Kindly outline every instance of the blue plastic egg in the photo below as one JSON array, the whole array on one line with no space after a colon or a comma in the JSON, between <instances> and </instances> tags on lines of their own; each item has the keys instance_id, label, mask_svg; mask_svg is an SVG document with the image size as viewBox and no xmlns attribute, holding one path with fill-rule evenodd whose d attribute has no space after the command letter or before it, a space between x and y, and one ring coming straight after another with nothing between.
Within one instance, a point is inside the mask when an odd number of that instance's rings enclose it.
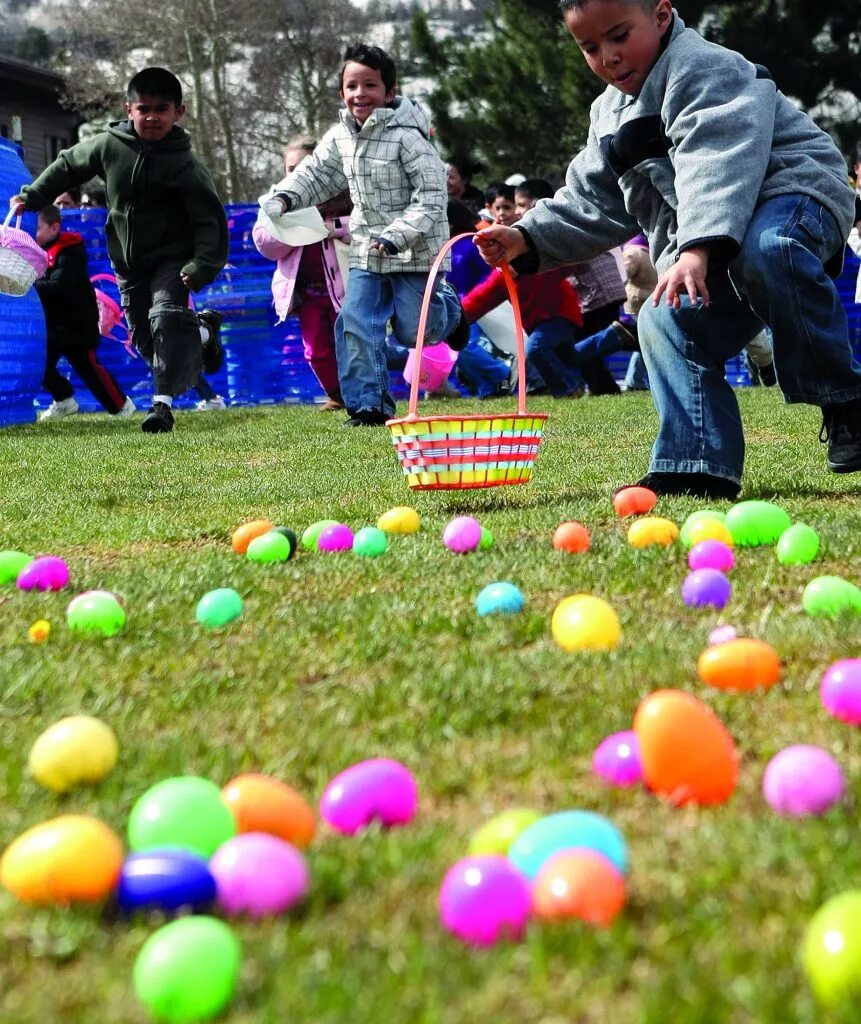
<instances>
[{"instance_id":1,"label":"blue plastic egg","mask_svg":"<svg viewBox=\"0 0 861 1024\"><path fill-rule=\"evenodd\" d=\"M484 587L476 599L476 611L481 616L497 614L516 614L522 610L524 603L523 595L517 586L508 582L497 582Z\"/></svg>"},{"instance_id":2,"label":"blue plastic egg","mask_svg":"<svg viewBox=\"0 0 861 1024\"><path fill-rule=\"evenodd\" d=\"M216 896L216 884L205 859L189 851L178 849L163 849L130 854L123 863L117 890L117 899L120 909L128 914L135 911L156 909L171 912L187 906L201 911L214 901Z\"/></svg>"},{"instance_id":3,"label":"blue plastic egg","mask_svg":"<svg viewBox=\"0 0 861 1024\"><path fill-rule=\"evenodd\" d=\"M509 849L508 857L516 867L533 880L547 859L561 850L576 848L592 849L602 854L622 873L626 873L628 862L626 844L621 833L607 818L593 812L575 810L556 813L542 818L519 835Z\"/></svg>"}]
</instances>

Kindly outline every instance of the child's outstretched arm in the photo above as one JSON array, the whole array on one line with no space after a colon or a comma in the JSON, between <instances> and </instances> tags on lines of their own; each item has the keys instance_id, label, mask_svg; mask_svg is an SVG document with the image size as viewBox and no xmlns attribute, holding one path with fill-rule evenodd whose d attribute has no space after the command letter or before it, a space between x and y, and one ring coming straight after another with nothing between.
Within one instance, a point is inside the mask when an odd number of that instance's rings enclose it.
<instances>
[{"instance_id":1,"label":"child's outstretched arm","mask_svg":"<svg viewBox=\"0 0 861 1024\"><path fill-rule=\"evenodd\" d=\"M332 198L348 188L348 183L343 170L342 159L335 140L338 130L337 126L326 133L309 158L305 159L287 178L285 184L272 198L264 203L264 210L271 215L315 206ZM275 203L281 203L280 208L276 208Z\"/></svg>"},{"instance_id":2,"label":"child's outstretched arm","mask_svg":"<svg viewBox=\"0 0 861 1024\"><path fill-rule=\"evenodd\" d=\"M193 257L181 269L181 278L186 286L193 290L197 290L211 283L222 270L227 261L229 249L229 238L227 221L224 207L207 170L201 163L195 162L185 184L185 202L193 237Z\"/></svg>"},{"instance_id":3,"label":"child's outstretched arm","mask_svg":"<svg viewBox=\"0 0 861 1024\"><path fill-rule=\"evenodd\" d=\"M23 186L19 195L11 197L10 204L18 214L26 210L37 211L52 203L55 197L81 183L85 182L94 177L103 177L101 145L102 133L60 152L56 159L40 174L32 184Z\"/></svg>"}]
</instances>

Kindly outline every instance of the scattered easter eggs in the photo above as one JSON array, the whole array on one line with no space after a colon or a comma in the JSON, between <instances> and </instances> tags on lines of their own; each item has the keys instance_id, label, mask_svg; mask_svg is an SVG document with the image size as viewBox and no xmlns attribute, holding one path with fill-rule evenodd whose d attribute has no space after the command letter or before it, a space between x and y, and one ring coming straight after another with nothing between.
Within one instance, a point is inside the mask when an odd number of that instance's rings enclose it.
<instances>
[{"instance_id":1,"label":"scattered easter eggs","mask_svg":"<svg viewBox=\"0 0 861 1024\"><path fill-rule=\"evenodd\" d=\"M679 529L677 525L668 519L657 517L645 517L634 522L629 528L627 536L628 543L633 547L641 549L653 546L660 546L667 547L673 544L679 535Z\"/></svg>"},{"instance_id":2,"label":"scattered easter eggs","mask_svg":"<svg viewBox=\"0 0 861 1024\"><path fill-rule=\"evenodd\" d=\"M282 913L304 898L308 890L309 878L305 858L293 845L277 837L266 833L243 833L228 840L214 853L208 865L216 883L218 903L227 914L247 914L254 918Z\"/></svg>"},{"instance_id":3,"label":"scattered easter eggs","mask_svg":"<svg viewBox=\"0 0 861 1024\"><path fill-rule=\"evenodd\" d=\"M688 553L688 564L691 570L710 569L719 571L723 573L727 572L733 568L735 559L732 548L722 541L713 539L704 539L693 544Z\"/></svg>"},{"instance_id":4,"label":"scattered easter eggs","mask_svg":"<svg viewBox=\"0 0 861 1024\"><path fill-rule=\"evenodd\" d=\"M707 568L701 568L690 572L683 582L681 594L684 604L689 607L707 607L720 609L724 607L730 599L732 591L732 586L728 578L719 569Z\"/></svg>"},{"instance_id":5,"label":"scattered easter eggs","mask_svg":"<svg viewBox=\"0 0 861 1024\"><path fill-rule=\"evenodd\" d=\"M811 527L803 523L795 523L781 534L776 547L776 555L779 562L786 565L808 564L816 559L820 549L820 538L817 532Z\"/></svg>"},{"instance_id":6,"label":"scattered easter eggs","mask_svg":"<svg viewBox=\"0 0 861 1024\"><path fill-rule=\"evenodd\" d=\"M542 817L540 813L532 809L514 808L496 815L482 826L472 835L468 850L470 855L494 854L507 856L511 845L520 834Z\"/></svg>"},{"instance_id":7,"label":"scattered easter eggs","mask_svg":"<svg viewBox=\"0 0 861 1024\"><path fill-rule=\"evenodd\" d=\"M222 789L222 797L234 817L239 833L256 832L274 835L301 849L307 847L313 838L316 827L314 811L301 795L290 786L275 778L261 774L250 773L237 776Z\"/></svg>"},{"instance_id":8,"label":"scattered easter eggs","mask_svg":"<svg viewBox=\"0 0 861 1024\"><path fill-rule=\"evenodd\" d=\"M588 551L591 543L589 530L583 524L573 521L560 523L555 529L552 540L553 549L570 553L582 553Z\"/></svg>"},{"instance_id":9,"label":"scattered easter eggs","mask_svg":"<svg viewBox=\"0 0 861 1024\"><path fill-rule=\"evenodd\" d=\"M689 526L683 543L690 547L706 541L718 542L732 549L734 543L732 536L723 519L717 519L709 517L705 517L694 522Z\"/></svg>"},{"instance_id":10,"label":"scattered easter eggs","mask_svg":"<svg viewBox=\"0 0 861 1024\"><path fill-rule=\"evenodd\" d=\"M75 902L97 902L107 897L114 888L120 873L123 856L120 841L111 829L101 821L90 816L69 814L51 819L23 833L10 844L0 859L0 883L22 902L45 905Z\"/></svg>"},{"instance_id":11,"label":"scattered easter eggs","mask_svg":"<svg viewBox=\"0 0 861 1024\"><path fill-rule=\"evenodd\" d=\"M309 551L316 551L318 540L320 535L327 527L339 525L336 520L326 519L310 524L303 532L301 538L301 543L304 548Z\"/></svg>"},{"instance_id":12,"label":"scattered easter eggs","mask_svg":"<svg viewBox=\"0 0 861 1024\"><path fill-rule=\"evenodd\" d=\"M820 686L820 698L827 712L839 720L852 725L861 725L861 658L841 659L831 665L823 675Z\"/></svg>"},{"instance_id":13,"label":"scattered easter eggs","mask_svg":"<svg viewBox=\"0 0 861 1024\"><path fill-rule=\"evenodd\" d=\"M134 804L128 822L128 839L130 848L135 851L163 848L181 848L209 857L224 842L237 833L236 823L217 786L209 780L194 776L180 776L164 780L148 789Z\"/></svg>"},{"instance_id":14,"label":"scattered easter eggs","mask_svg":"<svg viewBox=\"0 0 861 1024\"><path fill-rule=\"evenodd\" d=\"M29 772L37 782L56 792L64 792L79 784L99 782L112 770L118 760L118 742L113 730L105 723L94 717L81 715L61 719L44 731L33 744L28 757Z\"/></svg>"},{"instance_id":15,"label":"scattered easter eggs","mask_svg":"<svg viewBox=\"0 0 861 1024\"><path fill-rule=\"evenodd\" d=\"M849 581L837 576L826 575L817 577L809 582L805 588L802 597L802 604L806 613L813 617L836 617L845 613L856 614L861 613L861 589Z\"/></svg>"},{"instance_id":16,"label":"scattered easter eggs","mask_svg":"<svg viewBox=\"0 0 861 1024\"><path fill-rule=\"evenodd\" d=\"M642 782L643 774L638 740L636 734L632 729L615 733L605 738L595 750L592 760L593 773L610 785L625 787L636 785Z\"/></svg>"},{"instance_id":17,"label":"scattered easter eggs","mask_svg":"<svg viewBox=\"0 0 861 1024\"><path fill-rule=\"evenodd\" d=\"M481 527L477 520L469 516L460 516L451 520L446 526L443 532L443 543L450 550L456 553L465 553L473 551L479 546L481 539Z\"/></svg>"},{"instance_id":18,"label":"scattered easter eggs","mask_svg":"<svg viewBox=\"0 0 861 1024\"><path fill-rule=\"evenodd\" d=\"M290 559L294 556L298 547L299 542L296 534L291 528L280 526L273 527L273 532L279 533L287 539L290 545Z\"/></svg>"},{"instance_id":19,"label":"scattered easter eggs","mask_svg":"<svg viewBox=\"0 0 861 1024\"><path fill-rule=\"evenodd\" d=\"M389 510L378 518L376 526L387 533L410 534L420 531L421 521L420 516L415 508L400 506Z\"/></svg>"},{"instance_id":20,"label":"scattered easter eggs","mask_svg":"<svg viewBox=\"0 0 861 1024\"><path fill-rule=\"evenodd\" d=\"M556 606L551 621L551 633L557 645L567 651L606 651L616 649L621 633L621 626L617 615L610 605L602 599L586 594L578 594L567 597Z\"/></svg>"},{"instance_id":21,"label":"scattered easter eggs","mask_svg":"<svg viewBox=\"0 0 861 1024\"><path fill-rule=\"evenodd\" d=\"M134 987L137 997L159 1024L190 1024L210 1020L220 1015L234 995L241 962L241 946L225 922L206 916L188 916L172 922L158 929L146 941L136 959L133 972Z\"/></svg>"},{"instance_id":22,"label":"scattered easter eggs","mask_svg":"<svg viewBox=\"0 0 861 1024\"><path fill-rule=\"evenodd\" d=\"M802 953L804 967L816 996L823 1005L834 1007L844 1004L848 1007L856 1005L861 992L861 890L848 890L830 899L819 908L811 920L804 939Z\"/></svg>"},{"instance_id":23,"label":"scattered easter eggs","mask_svg":"<svg viewBox=\"0 0 861 1024\"><path fill-rule=\"evenodd\" d=\"M581 810L569 810L543 817L521 833L511 845L508 855L510 861L529 879L534 879L545 862L554 854L564 849L583 848L594 850L606 857L622 873L626 872L628 865L627 848L622 834L610 820L600 814Z\"/></svg>"},{"instance_id":24,"label":"scattered easter eggs","mask_svg":"<svg viewBox=\"0 0 861 1024\"><path fill-rule=\"evenodd\" d=\"M532 890L533 905L536 916L545 920L557 920L576 919L597 927L609 928L625 904L626 887L624 877L608 859L596 851L585 849L562 850L548 859L535 877Z\"/></svg>"},{"instance_id":25,"label":"scattered easter eggs","mask_svg":"<svg viewBox=\"0 0 861 1024\"><path fill-rule=\"evenodd\" d=\"M779 681L782 670L780 657L772 646L763 641L750 638L736 638L707 648L699 657L697 667L698 676L706 684L725 690L750 691L759 688L769 688Z\"/></svg>"},{"instance_id":26,"label":"scattered easter eggs","mask_svg":"<svg viewBox=\"0 0 861 1024\"><path fill-rule=\"evenodd\" d=\"M32 555L13 550L0 551L0 586L16 581L24 568L34 560Z\"/></svg>"},{"instance_id":27,"label":"scattered easter eggs","mask_svg":"<svg viewBox=\"0 0 861 1024\"><path fill-rule=\"evenodd\" d=\"M233 621L241 615L243 608L242 599L238 592L231 588L218 588L207 593L200 599L195 612L197 621L202 625L208 628L219 628Z\"/></svg>"},{"instance_id":28,"label":"scattered easter eggs","mask_svg":"<svg viewBox=\"0 0 861 1024\"><path fill-rule=\"evenodd\" d=\"M376 821L387 827L404 825L411 821L416 812L418 803L418 790L414 777L404 765L394 760L379 758L360 762L344 770L327 785L320 802L320 816L339 833L352 834Z\"/></svg>"},{"instance_id":29,"label":"scattered easter eggs","mask_svg":"<svg viewBox=\"0 0 861 1024\"><path fill-rule=\"evenodd\" d=\"M51 631L51 624L47 620L41 619L31 624L28 630L28 638L33 643L41 644L49 639Z\"/></svg>"},{"instance_id":30,"label":"scattered easter eggs","mask_svg":"<svg viewBox=\"0 0 861 1024\"><path fill-rule=\"evenodd\" d=\"M635 515L643 515L651 511L657 503L657 494L649 488L638 486L632 486L623 488L616 492L613 501L613 506L617 515L621 517L627 517Z\"/></svg>"},{"instance_id":31,"label":"scattered easter eggs","mask_svg":"<svg viewBox=\"0 0 861 1024\"><path fill-rule=\"evenodd\" d=\"M763 781L763 793L769 806L780 814L793 817L800 817L824 813L842 798L844 790L843 774L837 761L828 751L816 746L800 744L785 748L772 758L765 770Z\"/></svg>"},{"instance_id":32,"label":"scattered easter eggs","mask_svg":"<svg viewBox=\"0 0 861 1024\"><path fill-rule=\"evenodd\" d=\"M139 911L159 910L170 914L186 907L200 912L209 908L216 898L216 884L205 858L180 848L148 851L129 855L122 865L117 892L117 903L122 912L129 914Z\"/></svg>"},{"instance_id":33,"label":"scattered easter eggs","mask_svg":"<svg viewBox=\"0 0 861 1024\"><path fill-rule=\"evenodd\" d=\"M494 535L490 530L483 526L481 528L481 536L478 547L478 550L483 551L490 550L494 544Z\"/></svg>"},{"instance_id":34,"label":"scattered easter eggs","mask_svg":"<svg viewBox=\"0 0 861 1024\"><path fill-rule=\"evenodd\" d=\"M326 553L333 553L352 550L354 538L353 530L345 524L336 523L325 527L320 533L317 540L317 550Z\"/></svg>"},{"instance_id":35,"label":"scattered easter eggs","mask_svg":"<svg viewBox=\"0 0 861 1024\"><path fill-rule=\"evenodd\" d=\"M462 942L477 946L490 946L502 940L516 941L521 938L531 913L532 904L529 883L517 869L504 857L497 855L468 856L451 867L444 878L439 895L439 912L442 925Z\"/></svg>"},{"instance_id":36,"label":"scattered easter eggs","mask_svg":"<svg viewBox=\"0 0 861 1024\"><path fill-rule=\"evenodd\" d=\"M286 562L292 557L293 548L288 537L273 529L252 539L248 545L245 553L248 560L262 564L274 564Z\"/></svg>"},{"instance_id":37,"label":"scattered easter eggs","mask_svg":"<svg viewBox=\"0 0 861 1024\"><path fill-rule=\"evenodd\" d=\"M58 591L64 589L69 583L70 576L68 567L64 560L55 556L43 556L32 560L22 569L17 578L17 588L24 591L39 590L37 591Z\"/></svg>"},{"instance_id":38,"label":"scattered easter eggs","mask_svg":"<svg viewBox=\"0 0 861 1024\"><path fill-rule=\"evenodd\" d=\"M261 519L248 522L238 527L232 534L231 543L234 550L238 555L245 555L249 545L254 539L269 532L274 528L275 524L267 519Z\"/></svg>"},{"instance_id":39,"label":"scattered easter eggs","mask_svg":"<svg viewBox=\"0 0 861 1024\"><path fill-rule=\"evenodd\" d=\"M753 500L738 503L732 506L726 515L725 524L731 535L736 546L756 546L774 544L791 525L791 520L786 511L771 502Z\"/></svg>"},{"instance_id":40,"label":"scattered easter eggs","mask_svg":"<svg viewBox=\"0 0 861 1024\"><path fill-rule=\"evenodd\" d=\"M737 638L737 631L735 627L727 624L718 626L711 630L708 636L708 641L710 645L715 645L728 642Z\"/></svg>"},{"instance_id":41,"label":"scattered easter eggs","mask_svg":"<svg viewBox=\"0 0 861 1024\"><path fill-rule=\"evenodd\" d=\"M388 540L385 532L379 528L367 526L361 529L354 534L352 549L356 555L368 558L377 558L386 552L388 547Z\"/></svg>"},{"instance_id":42,"label":"scattered easter eggs","mask_svg":"<svg viewBox=\"0 0 861 1024\"><path fill-rule=\"evenodd\" d=\"M680 532L680 540L687 548L697 541L692 541L690 535L692 529L695 524L702 522L711 522L724 523L726 514L720 511L711 509L701 509L692 513L687 517L682 525ZM699 535L696 540L709 539L705 536Z\"/></svg>"},{"instance_id":43,"label":"scattered easter eggs","mask_svg":"<svg viewBox=\"0 0 861 1024\"><path fill-rule=\"evenodd\" d=\"M488 585L481 590L476 599L476 612L481 616L500 614L515 614L521 611L524 605L524 596L517 586L509 582L496 582Z\"/></svg>"},{"instance_id":44,"label":"scattered easter eggs","mask_svg":"<svg viewBox=\"0 0 861 1024\"><path fill-rule=\"evenodd\" d=\"M652 693L641 702L635 715L634 726L640 745L644 780L650 789L677 805L689 803L712 804L725 802L734 791L738 776L738 754L731 736L713 711L691 694L676 690L660 690Z\"/></svg>"},{"instance_id":45,"label":"scattered easter eggs","mask_svg":"<svg viewBox=\"0 0 861 1024\"><path fill-rule=\"evenodd\" d=\"M113 637L123 630L126 620L126 613L121 603L114 594L103 590L91 590L78 595L70 601L66 611L66 620L69 628L73 633L106 637Z\"/></svg>"}]
</instances>

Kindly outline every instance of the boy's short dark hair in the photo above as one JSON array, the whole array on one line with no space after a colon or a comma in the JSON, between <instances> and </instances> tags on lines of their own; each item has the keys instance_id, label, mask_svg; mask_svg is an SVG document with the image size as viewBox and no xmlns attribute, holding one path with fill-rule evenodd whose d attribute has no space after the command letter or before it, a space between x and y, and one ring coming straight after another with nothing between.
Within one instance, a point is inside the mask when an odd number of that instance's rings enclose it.
<instances>
[{"instance_id":1,"label":"boy's short dark hair","mask_svg":"<svg viewBox=\"0 0 861 1024\"><path fill-rule=\"evenodd\" d=\"M50 226L56 224L62 224L62 214L60 209L56 206L52 204L41 209L38 214L38 218Z\"/></svg>"},{"instance_id":2,"label":"boy's short dark hair","mask_svg":"<svg viewBox=\"0 0 861 1024\"><path fill-rule=\"evenodd\" d=\"M171 102L177 107L182 104L182 87L178 78L168 70L160 67L148 67L135 74L128 83L126 100L130 101L143 96L165 100Z\"/></svg>"},{"instance_id":3,"label":"boy's short dark hair","mask_svg":"<svg viewBox=\"0 0 861 1024\"><path fill-rule=\"evenodd\" d=\"M520 184L515 187L515 194L519 193L524 195L533 200L537 200L547 198L552 198L554 191L550 183L543 179L537 178L527 178Z\"/></svg>"},{"instance_id":4,"label":"boy's short dark hair","mask_svg":"<svg viewBox=\"0 0 861 1024\"><path fill-rule=\"evenodd\" d=\"M502 182L492 182L484 189L484 198L486 205L490 206L497 198L502 198L512 203L515 201L515 187Z\"/></svg>"},{"instance_id":5,"label":"boy's short dark hair","mask_svg":"<svg viewBox=\"0 0 861 1024\"><path fill-rule=\"evenodd\" d=\"M571 10L582 10L591 0L559 0L559 6L562 12L565 13ZM638 6L648 11L653 10L659 0L621 0L631 6Z\"/></svg>"},{"instance_id":6,"label":"boy's short dark hair","mask_svg":"<svg viewBox=\"0 0 861 1024\"><path fill-rule=\"evenodd\" d=\"M346 65L351 62L355 62L380 72L381 78L387 93L395 88L397 77L397 68L395 62L389 54L380 47L372 46L362 42L350 44L344 51L342 65L339 77L339 85L343 89L343 78Z\"/></svg>"}]
</instances>

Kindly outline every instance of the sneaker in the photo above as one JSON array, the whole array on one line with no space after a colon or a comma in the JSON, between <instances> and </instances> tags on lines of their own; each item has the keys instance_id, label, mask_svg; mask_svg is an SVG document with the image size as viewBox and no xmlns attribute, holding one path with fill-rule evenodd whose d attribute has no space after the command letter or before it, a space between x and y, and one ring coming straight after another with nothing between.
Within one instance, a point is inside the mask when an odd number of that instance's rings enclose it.
<instances>
[{"instance_id":1,"label":"sneaker","mask_svg":"<svg viewBox=\"0 0 861 1024\"><path fill-rule=\"evenodd\" d=\"M772 387L777 384L777 380L773 361L765 366L759 367L758 371L761 384L766 387Z\"/></svg>"},{"instance_id":2,"label":"sneaker","mask_svg":"<svg viewBox=\"0 0 861 1024\"><path fill-rule=\"evenodd\" d=\"M460 317L456 326L449 336L444 339L451 349L455 351L461 351L468 346L470 338L470 327L458 296L458 304L460 311Z\"/></svg>"},{"instance_id":3,"label":"sneaker","mask_svg":"<svg viewBox=\"0 0 861 1024\"><path fill-rule=\"evenodd\" d=\"M847 473L861 471L861 400L856 400L846 403L822 407L823 421L819 440L828 444L827 464L831 471L837 473Z\"/></svg>"},{"instance_id":4,"label":"sneaker","mask_svg":"<svg viewBox=\"0 0 861 1024\"><path fill-rule=\"evenodd\" d=\"M221 368L223 361L223 350L219 338L222 315L217 311L210 309L204 309L199 312L198 319L209 330L209 338L202 344L203 366L205 374L214 374Z\"/></svg>"},{"instance_id":5,"label":"sneaker","mask_svg":"<svg viewBox=\"0 0 861 1024\"><path fill-rule=\"evenodd\" d=\"M115 418L129 418L137 411L135 403L127 396L123 407L115 414Z\"/></svg>"},{"instance_id":6,"label":"sneaker","mask_svg":"<svg viewBox=\"0 0 861 1024\"><path fill-rule=\"evenodd\" d=\"M48 409L39 414L39 422L50 420L63 418L75 414L79 411L79 405L74 397L70 397L58 402L52 402Z\"/></svg>"},{"instance_id":7,"label":"sneaker","mask_svg":"<svg viewBox=\"0 0 861 1024\"><path fill-rule=\"evenodd\" d=\"M621 344L621 350L631 352L639 352L640 348L637 323L636 319L630 318L626 318L625 320L613 322L612 326Z\"/></svg>"},{"instance_id":8,"label":"sneaker","mask_svg":"<svg viewBox=\"0 0 861 1024\"><path fill-rule=\"evenodd\" d=\"M222 411L226 410L227 406L223 396L216 395L211 399L202 400L195 404L195 411L205 412L206 411Z\"/></svg>"},{"instance_id":9,"label":"sneaker","mask_svg":"<svg viewBox=\"0 0 861 1024\"><path fill-rule=\"evenodd\" d=\"M149 411L142 423L142 431L149 433L164 433L172 431L174 424L174 418L170 407L162 402L155 402Z\"/></svg>"},{"instance_id":10,"label":"sneaker","mask_svg":"<svg viewBox=\"0 0 861 1024\"><path fill-rule=\"evenodd\" d=\"M678 473L656 472L647 474L633 486L648 488L658 495L687 495L717 499L735 500L740 492L741 485L729 479L703 473Z\"/></svg>"},{"instance_id":11,"label":"sneaker","mask_svg":"<svg viewBox=\"0 0 861 1024\"><path fill-rule=\"evenodd\" d=\"M431 391L426 391L426 397L432 399L460 399L462 395L458 388L449 380L446 380L441 388Z\"/></svg>"},{"instance_id":12,"label":"sneaker","mask_svg":"<svg viewBox=\"0 0 861 1024\"><path fill-rule=\"evenodd\" d=\"M365 427L384 426L390 417L378 411L364 410L360 410L352 415L343 425L349 427Z\"/></svg>"},{"instance_id":13,"label":"sneaker","mask_svg":"<svg viewBox=\"0 0 861 1024\"><path fill-rule=\"evenodd\" d=\"M319 409L320 412L331 412L343 410L345 407L342 402L339 401L335 398L329 396Z\"/></svg>"}]
</instances>

